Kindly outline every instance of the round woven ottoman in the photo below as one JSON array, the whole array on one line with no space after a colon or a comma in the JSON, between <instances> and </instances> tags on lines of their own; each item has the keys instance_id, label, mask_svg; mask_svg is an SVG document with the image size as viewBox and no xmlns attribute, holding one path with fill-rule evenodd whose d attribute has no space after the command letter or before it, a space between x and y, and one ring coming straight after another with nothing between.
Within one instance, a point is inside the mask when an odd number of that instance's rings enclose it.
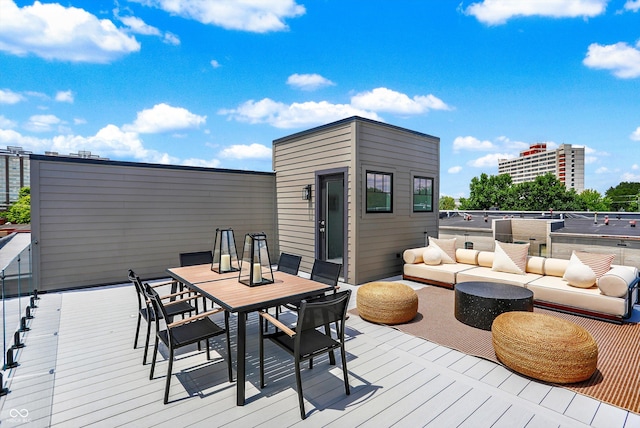
<instances>
[{"instance_id":1,"label":"round woven ottoman","mask_svg":"<svg viewBox=\"0 0 640 428\"><path fill-rule=\"evenodd\" d=\"M596 370L598 353L597 345L590 333L579 325L566 320L548 315L530 312L508 312L497 316L492 325L492 340L496 355L503 364L515 371L535 379L561 384L579 382L589 379Z\"/></svg>"},{"instance_id":2,"label":"round woven ottoman","mask_svg":"<svg viewBox=\"0 0 640 428\"><path fill-rule=\"evenodd\" d=\"M418 296L412 288L404 284L393 282L371 282L358 288L357 295L357 307L360 317L371 322L383 324L397 324L407 322L411 320L416 316L418 307Z\"/></svg>"}]
</instances>

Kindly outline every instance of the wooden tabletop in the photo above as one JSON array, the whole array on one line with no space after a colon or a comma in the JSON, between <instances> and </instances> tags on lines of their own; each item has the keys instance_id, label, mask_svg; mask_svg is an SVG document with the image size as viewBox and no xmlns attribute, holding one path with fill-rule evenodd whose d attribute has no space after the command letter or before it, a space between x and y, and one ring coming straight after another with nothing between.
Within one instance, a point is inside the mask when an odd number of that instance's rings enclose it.
<instances>
[{"instance_id":1,"label":"wooden tabletop","mask_svg":"<svg viewBox=\"0 0 640 428\"><path fill-rule=\"evenodd\" d=\"M210 270L210 265L200 265L186 268L175 268L167 269L171 276L232 312L246 312L274 306L283 303L299 300L333 290L332 286L282 272L274 271L274 283L251 287L238 282L238 272L234 272L234 276L224 278L219 274Z\"/></svg>"}]
</instances>

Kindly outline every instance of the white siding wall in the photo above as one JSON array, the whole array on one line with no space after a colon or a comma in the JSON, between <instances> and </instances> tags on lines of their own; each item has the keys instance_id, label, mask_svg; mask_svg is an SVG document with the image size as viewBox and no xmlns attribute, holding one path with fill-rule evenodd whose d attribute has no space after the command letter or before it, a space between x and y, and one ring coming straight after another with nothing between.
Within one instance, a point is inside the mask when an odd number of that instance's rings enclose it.
<instances>
[{"instance_id":1,"label":"white siding wall","mask_svg":"<svg viewBox=\"0 0 640 428\"><path fill-rule=\"evenodd\" d=\"M267 233L270 252L274 258L279 252L275 223L275 176L271 173L248 173L196 168L166 167L131 163L78 160L40 156L31 156L32 236L39 242L34 247L34 268L41 291L92 285L125 282L128 268L133 268L142 278L166 277L166 269L179 264L178 254L182 252L208 250L212 248L216 227L232 227L234 232L240 258L245 232L263 232Z\"/></svg>"}]
</instances>

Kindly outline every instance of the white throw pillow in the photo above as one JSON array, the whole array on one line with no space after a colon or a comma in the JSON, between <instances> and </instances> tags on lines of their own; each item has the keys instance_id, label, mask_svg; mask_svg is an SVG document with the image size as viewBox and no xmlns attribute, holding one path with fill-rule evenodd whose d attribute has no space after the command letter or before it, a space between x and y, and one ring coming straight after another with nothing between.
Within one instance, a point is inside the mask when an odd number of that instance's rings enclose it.
<instances>
[{"instance_id":1,"label":"white throw pillow","mask_svg":"<svg viewBox=\"0 0 640 428\"><path fill-rule=\"evenodd\" d=\"M597 278L599 278L611 269L611 265L615 257L615 254L602 254L579 251L574 250L570 259L571 261L575 257L582 263L590 267L596 275Z\"/></svg>"},{"instance_id":2,"label":"white throw pillow","mask_svg":"<svg viewBox=\"0 0 640 428\"><path fill-rule=\"evenodd\" d=\"M530 244L512 244L495 241L494 259L492 266L492 270L502 272L520 274L525 275L529 248Z\"/></svg>"},{"instance_id":3,"label":"white throw pillow","mask_svg":"<svg viewBox=\"0 0 640 428\"><path fill-rule=\"evenodd\" d=\"M429 237L429 245L438 248L441 252L441 259L442 263L446 263L451 264L456 263L456 238L446 239L441 239Z\"/></svg>"},{"instance_id":4,"label":"white throw pillow","mask_svg":"<svg viewBox=\"0 0 640 428\"><path fill-rule=\"evenodd\" d=\"M637 276L637 269L626 266L619 266L613 268L598 279L597 286L604 295L615 297L625 297L629 290L629 284L631 284Z\"/></svg>"},{"instance_id":5,"label":"white throw pillow","mask_svg":"<svg viewBox=\"0 0 640 428\"><path fill-rule=\"evenodd\" d=\"M596 279L596 274L589 266L577 261L573 261L568 264L563 277L568 283L570 285L579 288L590 288L595 285Z\"/></svg>"},{"instance_id":6,"label":"white throw pillow","mask_svg":"<svg viewBox=\"0 0 640 428\"><path fill-rule=\"evenodd\" d=\"M441 251L438 247L430 246L423 252L423 256L422 256L424 264L429 265L437 265L441 264L442 260Z\"/></svg>"}]
</instances>

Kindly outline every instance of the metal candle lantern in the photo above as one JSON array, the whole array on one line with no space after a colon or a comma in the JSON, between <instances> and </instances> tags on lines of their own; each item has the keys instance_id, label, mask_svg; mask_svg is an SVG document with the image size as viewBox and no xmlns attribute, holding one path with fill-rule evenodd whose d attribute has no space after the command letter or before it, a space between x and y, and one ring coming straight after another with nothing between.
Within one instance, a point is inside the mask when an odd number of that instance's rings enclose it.
<instances>
[{"instance_id":1,"label":"metal candle lantern","mask_svg":"<svg viewBox=\"0 0 640 428\"><path fill-rule=\"evenodd\" d=\"M225 229L221 229L217 228L214 244L213 255L213 260L211 270L219 273L223 273L239 271L239 264L235 242L233 231L231 228Z\"/></svg>"},{"instance_id":2,"label":"metal candle lantern","mask_svg":"<svg viewBox=\"0 0 640 428\"><path fill-rule=\"evenodd\" d=\"M270 261L267 242L265 233L251 233L245 235L244 245L242 259L240 267L239 282L249 286L255 286L274 283L273 274Z\"/></svg>"}]
</instances>

